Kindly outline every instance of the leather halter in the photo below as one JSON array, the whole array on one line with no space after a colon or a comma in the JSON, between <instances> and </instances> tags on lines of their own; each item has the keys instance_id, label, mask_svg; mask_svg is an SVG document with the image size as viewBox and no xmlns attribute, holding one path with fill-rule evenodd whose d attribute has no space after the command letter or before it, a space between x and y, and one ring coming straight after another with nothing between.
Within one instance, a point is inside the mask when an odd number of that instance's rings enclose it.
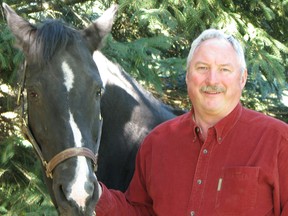
<instances>
[{"instance_id":1,"label":"leather halter","mask_svg":"<svg viewBox=\"0 0 288 216\"><path fill-rule=\"evenodd\" d=\"M23 91L24 93L26 74L26 69L27 63L25 60L23 71L23 76L21 81L21 85L19 89L17 101L18 106L21 102L21 117L22 121L21 130L24 136L32 145L37 154L40 159L42 164L45 169L46 175L49 178L53 179L53 172L54 168L62 162L72 157L79 156L84 156L91 159L93 163L95 173L97 171L97 167L98 151L100 144L101 137L102 131L103 120L100 114L100 124L98 133L98 137L96 145L97 149L96 150L96 154L92 153L94 152L88 148L84 147L72 147L64 150L57 154L48 162L45 160L39 145L33 135L29 127L28 120L25 118L24 97Z\"/></svg>"}]
</instances>

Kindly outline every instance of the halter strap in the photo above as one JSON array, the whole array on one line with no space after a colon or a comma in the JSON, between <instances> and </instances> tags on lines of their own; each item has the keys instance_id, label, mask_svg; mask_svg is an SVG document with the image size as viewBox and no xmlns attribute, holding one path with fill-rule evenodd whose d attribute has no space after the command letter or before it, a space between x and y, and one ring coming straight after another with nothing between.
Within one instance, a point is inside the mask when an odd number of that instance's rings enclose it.
<instances>
[{"instance_id":1,"label":"halter strap","mask_svg":"<svg viewBox=\"0 0 288 216\"><path fill-rule=\"evenodd\" d=\"M96 172L98 167L98 162L97 164L98 156L98 149L100 145L100 143L102 132L103 119L100 119L100 124L98 133L98 137L96 145L97 147L96 151L97 153L95 154L89 149L85 147L72 147L64 150L55 155L52 159L48 162L45 160L41 150L31 131L27 125L26 121L23 118L22 128L22 132L27 138L29 140L41 161L42 164L45 169L46 176L49 178L53 179L53 171L57 165L66 160L73 157L78 156L84 156L91 159L93 163L94 168L94 172Z\"/></svg>"},{"instance_id":2,"label":"halter strap","mask_svg":"<svg viewBox=\"0 0 288 216\"><path fill-rule=\"evenodd\" d=\"M52 178L52 172L56 166L65 160L76 156L84 156L90 158L95 166L97 165L97 155L94 154L90 149L83 147L71 147L73 148L68 148L54 156L48 163L46 167L46 175Z\"/></svg>"}]
</instances>

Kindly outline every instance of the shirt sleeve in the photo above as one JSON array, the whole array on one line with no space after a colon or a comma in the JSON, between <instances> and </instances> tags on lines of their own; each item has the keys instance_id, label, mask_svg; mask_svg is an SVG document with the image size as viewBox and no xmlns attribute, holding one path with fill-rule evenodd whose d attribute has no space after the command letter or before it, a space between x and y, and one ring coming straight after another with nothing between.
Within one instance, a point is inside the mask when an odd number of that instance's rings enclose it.
<instances>
[{"instance_id":1,"label":"shirt sleeve","mask_svg":"<svg viewBox=\"0 0 288 216\"><path fill-rule=\"evenodd\" d=\"M281 142L281 148L279 154L278 160L279 180L280 201L281 215L285 216L288 215L288 159L288 136L287 136L283 138Z\"/></svg>"},{"instance_id":2,"label":"shirt sleeve","mask_svg":"<svg viewBox=\"0 0 288 216\"><path fill-rule=\"evenodd\" d=\"M147 190L147 184L149 177L149 166L150 162L149 157L152 157L147 148L143 148L143 143L140 148L137 155L136 159L135 170L133 177L127 190L125 193L117 190L108 189L103 183L100 183L102 187L102 194L96 206L96 216L101 216L152 216L156 215L153 210L153 203L151 199Z\"/></svg>"}]
</instances>

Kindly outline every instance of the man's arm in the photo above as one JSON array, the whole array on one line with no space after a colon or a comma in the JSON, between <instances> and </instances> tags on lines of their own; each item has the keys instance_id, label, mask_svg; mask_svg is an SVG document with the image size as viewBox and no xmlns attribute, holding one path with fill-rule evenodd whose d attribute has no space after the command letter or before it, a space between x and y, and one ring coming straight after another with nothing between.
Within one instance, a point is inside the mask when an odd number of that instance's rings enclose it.
<instances>
[{"instance_id":1,"label":"man's arm","mask_svg":"<svg viewBox=\"0 0 288 216\"><path fill-rule=\"evenodd\" d=\"M282 139L280 147L281 147L278 159L279 159L278 163L279 175L279 182L280 202L280 211L282 216L287 216L288 214L288 140L287 131L286 136L285 138L285 135ZM287 130L288 132L288 128L287 126Z\"/></svg>"},{"instance_id":2,"label":"man's arm","mask_svg":"<svg viewBox=\"0 0 288 216\"><path fill-rule=\"evenodd\" d=\"M102 193L100 198L96 206L96 215L99 216L147 216L151 216L156 215L153 210L153 204L152 200L149 195L147 189L147 178L149 178L151 162L150 158L151 156L151 148L143 148L143 145L141 145L136 158L135 171L133 177L127 190L125 193L117 190L108 189L103 183L101 183Z\"/></svg>"}]
</instances>

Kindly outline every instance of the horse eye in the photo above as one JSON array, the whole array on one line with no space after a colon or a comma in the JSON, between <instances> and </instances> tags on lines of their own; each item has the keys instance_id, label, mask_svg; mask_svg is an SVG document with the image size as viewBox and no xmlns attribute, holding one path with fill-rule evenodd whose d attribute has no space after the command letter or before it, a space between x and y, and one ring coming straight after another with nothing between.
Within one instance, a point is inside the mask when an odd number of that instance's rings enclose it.
<instances>
[{"instance_id":1,"label":"horse eye","mask_svg":"<svg viewBox=\"0 0 288 216\"><path fill-rule=\"evenodd\" d=\"M38 96L37 92L35 91L29 91L29 96L33 98L37 98Z\"/></svg>"},{"instance_id":2,"label":"horse eye","mask_svg":"<svg viewBox=\"0 0 288 216\"><path fill-rule=\"evenodd\" d=\"M98 88L97 95L98 96L102 96L102 95L104 92L104 88L100 88L99 90Z\"/></svg>"}]
</instances>

